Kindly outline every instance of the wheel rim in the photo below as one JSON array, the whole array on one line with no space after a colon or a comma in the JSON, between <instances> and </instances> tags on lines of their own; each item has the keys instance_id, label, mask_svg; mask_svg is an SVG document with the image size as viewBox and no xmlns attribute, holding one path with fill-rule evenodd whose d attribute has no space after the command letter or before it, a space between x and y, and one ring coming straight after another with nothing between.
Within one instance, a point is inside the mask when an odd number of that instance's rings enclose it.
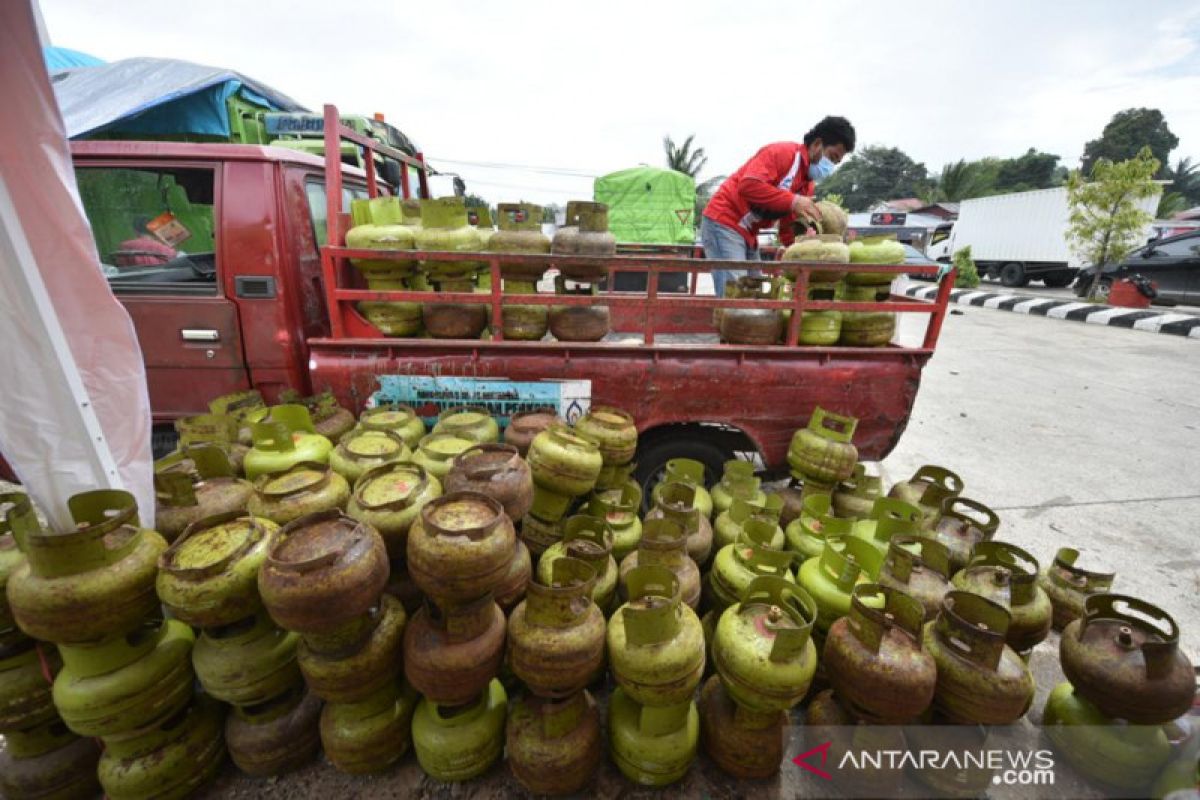
<instances>
[{"instance_id":1,"label":"wheel rim","mask_svg":"<svg viewBox=\"0 0 1200 800\"><path fill-rule=\"evenodd\" d=\"M1096 288L1096 296L1101 299L1107 300L1110 294L1111 288L1111 282L1102 280Z\"/></svg>"}]
</instances>

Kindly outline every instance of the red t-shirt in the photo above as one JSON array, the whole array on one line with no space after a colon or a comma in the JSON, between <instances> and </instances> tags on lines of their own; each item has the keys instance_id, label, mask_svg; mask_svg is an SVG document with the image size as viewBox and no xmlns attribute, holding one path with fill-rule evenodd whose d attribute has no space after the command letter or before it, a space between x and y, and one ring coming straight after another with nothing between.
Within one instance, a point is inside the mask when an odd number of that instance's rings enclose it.
<instances>
[{"instance_id":1,"label":"red t-shirt","mask_svg":"<svg viewBox=\"0 0 1200 800\"><path fill-rule=\"evenodd\" d=\"M808 175L809 159L806 145L795 142L777 142L763 147L722 184L705 209L704 215L716 222L739 231L747 242L756 248L758 231L771 227L780 219L780 239L785 245L793 241L791 206L795 195L813 196L815 185Z\"/></svg>"}]
</instances>

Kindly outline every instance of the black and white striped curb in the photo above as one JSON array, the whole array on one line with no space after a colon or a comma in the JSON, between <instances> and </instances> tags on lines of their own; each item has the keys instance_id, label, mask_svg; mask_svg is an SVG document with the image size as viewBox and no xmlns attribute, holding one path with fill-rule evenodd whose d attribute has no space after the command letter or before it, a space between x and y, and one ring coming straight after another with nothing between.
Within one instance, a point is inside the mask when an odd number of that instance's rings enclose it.
<instances>
[{"instance_id":1,"label":"black and white striped curb","mask_svg":"<svg viewBox=\"0 0 1200 800\"><path fill-rule=\"evenodd\" d=\"M951 289L951 301L960 304L1014 312L1181 336L1200 339L1200 316L1156 310L1133 309L1097 304L997 293L967 289ZM906 296L929 300L935 298L937 286L907 285L900 290Z\"/></svg>"}]
</instances>

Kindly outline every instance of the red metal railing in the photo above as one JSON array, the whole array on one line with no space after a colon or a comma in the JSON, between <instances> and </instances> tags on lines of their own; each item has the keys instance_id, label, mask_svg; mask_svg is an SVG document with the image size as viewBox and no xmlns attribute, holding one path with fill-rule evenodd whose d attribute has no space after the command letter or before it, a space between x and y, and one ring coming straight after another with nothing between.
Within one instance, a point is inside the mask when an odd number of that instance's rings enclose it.
<instances>
[{"instance_id":1,"label":"red metal railing","mask_svg":"<svg viewBox=\"0 0 1200 800\"><path fill-rule=\"evenodd\" d=\"M658 315L675 310L758 308L792 309L784 344L766 348L796 347L804 311L901 312L930 314L922 349L934 350L944 319L955 273L944 277L934 301L904 299L868 303L808 300L807 291L810 270L936 275L938 266L787 263L787 269L797 273L792 300L770 300L700 296L695 293L698 274L718 269L776 271L784 266L782 262L721 261L653 255L622 255L603 257L355 249L341 246L349 220L342 205L341 138L364 147L369 192L377 196L373 152L378 152L418 169L421 197L428 197L427 167L421 154L415 158L363 136L341 124L335 106L324 106L328 244L321 248L324 283L333 339L355 338L349 333L365 326L350 304L365 301L489 304L494 341L503 342L502 308L506 304L559 306L574 305L604 305L640 312L644 344L654 345ZM360 258L436 262L486 261L491 277L491 293L453 292L385 291L349 288L349 258ZM547 270L563 266L589 267L609 276L608 288L597 295L507 295L502 292L502 264L543 264ZM647 273L646 294L612 291L612 275L617 271ZM659 276L665 272L690 272L691 293L658 293ZM580 342L518 342L528 348L580 347ZM408 169L402 169L402 191L405 198L410 196ZM377 337L394 343L407 340ZM472 342L477 346L487 346L488 342Z\"/></svg>"}]
</instances>

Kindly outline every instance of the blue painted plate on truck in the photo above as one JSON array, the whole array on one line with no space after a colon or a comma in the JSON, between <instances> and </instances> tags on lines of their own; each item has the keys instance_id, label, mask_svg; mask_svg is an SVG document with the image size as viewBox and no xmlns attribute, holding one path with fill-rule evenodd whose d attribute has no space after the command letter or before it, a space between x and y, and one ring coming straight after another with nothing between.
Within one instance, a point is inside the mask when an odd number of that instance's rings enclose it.
<instances>
[{"instance_id":1,"label":"blue painted plate on truck","mask_svg":"<svg viewBox=\"0 0 1200 800\"><path fill-rule=\"evenodd\" d=\"M552 408L571 424L588 411L591 403L591 380L575 380L517 381L502 379L443 376L383 375L378 377L380 387L367 402L368 407L395 404L411 406L430 427L434 424L440 411L458 406L475 406L487 409L501 426L507 426L510 417L516 413L541 408Z\"/></svg>"}]
</instances>

